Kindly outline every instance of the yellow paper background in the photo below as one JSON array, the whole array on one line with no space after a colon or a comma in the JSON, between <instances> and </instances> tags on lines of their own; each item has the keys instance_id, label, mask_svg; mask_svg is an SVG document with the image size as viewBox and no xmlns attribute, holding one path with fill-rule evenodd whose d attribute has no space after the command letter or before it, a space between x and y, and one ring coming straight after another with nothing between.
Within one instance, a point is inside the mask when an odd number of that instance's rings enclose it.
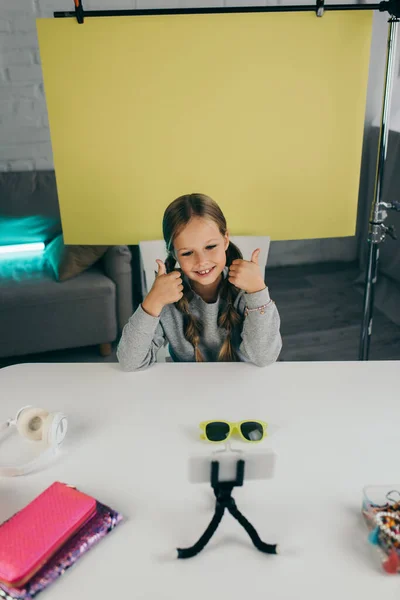
<instances>
[{"instance_id":1,"label":"yellow paper background","mask_svg":"<svg viewBox=\"0 0 400 600\"><path fill-rule=\"evenodd\" d=\"M162 215L168 203L183 193L202 192L214 197L225 213L232 235L270 235L273 240L319 238L354 235L355 229L372 23L372 11L327 12L322 19L311 13L250 13L87 18L82 26L73 19L37 19L37 24L57 183L65 242L72 244L133 244L141 240L160 239Z\"/></svg>"}]
</instances>

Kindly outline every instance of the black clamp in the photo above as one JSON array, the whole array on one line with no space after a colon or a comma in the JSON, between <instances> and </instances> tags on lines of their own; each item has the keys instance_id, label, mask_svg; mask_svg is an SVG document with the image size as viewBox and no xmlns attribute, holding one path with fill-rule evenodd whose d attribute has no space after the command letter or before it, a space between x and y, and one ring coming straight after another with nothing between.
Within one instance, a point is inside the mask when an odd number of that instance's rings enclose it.
<instances>
[{"instance_id":1,"label":"black clamp","mask_svg":"<svg viewBox=\"0 0 400 600\"><path fill-rule=\"evenodd\" d=\"M83 7L82 2L81 0L74 0L75 8L75 13L77 21L80 25L84 23L84 11Z\"/></svg>"},{"instance_id":2,"label":"black clamp","mask_svg":"<svg viewBox=\"0 0 400 600\"><path fill-rule=\"evenodd\" d=\"M316 0L316 16L319 17L323 17L323 16L325 12L325 0Z\"/></svg>"},{"instance_id":3,"label":"black clamp","mask_svg":"<svg viewBox=\"0 0 400 600\"><path fill-rule=\"evenodd\" d=\"M379 11L382 12L389 12L392 18L391 17L390 21L398 22L400 18L400 0L387 0L389 1L384 1L380 2L379 7Z\"/></svg>"},{"instance_id":4,"label":"black clamp","mask_svg":"<svg viewBox=\"0 0 400 600\"><path fill-rule=\"evenodd\" d=\"M247 532L254 545L259 551L269 554L278 554L278 546L275 544L267 544L261 540L256 530L238 509L232 495L233 488L242 486L244 481L244 472L245 462L242 460L238 460L236 466L236 477L235 481L220 482L218 477L219 475L219 462L214 460L211 464L211 483L216 499L216 503L214 515L206 530L196 543L191 547L183 549L177 548L178 558L182 559L194 557L206 546L217 529L226 509L231 513L231 514Z\"/></svg>"}]
</instances>

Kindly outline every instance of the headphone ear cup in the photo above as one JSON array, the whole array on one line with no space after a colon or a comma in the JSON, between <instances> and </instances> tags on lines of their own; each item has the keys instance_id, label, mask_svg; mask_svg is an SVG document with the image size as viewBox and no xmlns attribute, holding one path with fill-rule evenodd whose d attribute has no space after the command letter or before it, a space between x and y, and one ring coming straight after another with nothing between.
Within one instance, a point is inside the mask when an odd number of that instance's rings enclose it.
<instances>
[{"instance_id":1,"label":"headphone ear cup","mask_svg":"<svg viewBox=\"0 0 400 600\"><path fill-rule=\"evenodd\" d=\"M39 408L26 408L21 411L18 416L16 426L17 430L21 436L34 441L41 441L43 434L43 423L48 416L48 412Z\"/></svg>"},{"instance_id":2,"label":"headphone ear cup","mask_svg":"<svg viewBox=\"0 0 400 600\"><path fill-rule=\"evenodd\" d=\"M54 419L54 415L52 414L48 414L48 415L44 421L43 426L42 435L42 439L48 447L52 445L52 427Z\"/></svg>"},{"instance_id":3,"label":"headphone ear cup","mask_svg":"<svg viewBox=\"0 0 400 600\"><path fill-rule=\"evenodd\" d=\"M64 414L60 413L49 413L43 423L42 438L48 447L56 447L60 446L63 441L66 434L67 428L67 420Z\"/></svg>"},{"instance_id":4,"label":"headphone ear cup","mask_svg":"<svg viewBox=\"0 0 400 600\"><path fill-rule=\"evenodd\" d=\"M28 409L33 408L33 406L31 405L27 405L21 408L20 408L16 415L15 419L15 423L17 422L21 414Z\"/></svg>"}]
</instances>

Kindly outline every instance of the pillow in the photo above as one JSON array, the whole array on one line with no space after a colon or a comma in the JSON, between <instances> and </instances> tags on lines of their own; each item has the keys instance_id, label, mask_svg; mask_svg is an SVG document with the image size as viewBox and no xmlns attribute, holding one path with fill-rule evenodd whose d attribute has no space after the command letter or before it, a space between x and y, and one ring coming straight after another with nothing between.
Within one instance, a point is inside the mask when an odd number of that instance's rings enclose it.
<instances>
[{"instance_id":1,"label":"pillow","mask_svg":"<svg viewBox=\"0 0 400 600\"><path fill-rule=\"evenodd\" d=\"M58 236L46 247L45 254L46 259L54 271L55 276L58 281L64 281L73 278L89 268L103 256L110 246L73 245L65 245L62 234Z\"/></svg>"}]
</instances>

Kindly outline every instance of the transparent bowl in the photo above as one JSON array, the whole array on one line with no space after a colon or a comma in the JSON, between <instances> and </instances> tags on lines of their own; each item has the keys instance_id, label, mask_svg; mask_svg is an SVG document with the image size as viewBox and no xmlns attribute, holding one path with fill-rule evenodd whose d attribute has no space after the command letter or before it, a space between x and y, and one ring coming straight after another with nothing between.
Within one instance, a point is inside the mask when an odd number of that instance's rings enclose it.
<instances>
[{"instance_id":1,"label":"transparent bowl","mask_svg":"<svg viewBox=\"0 0 400 600\"><path fill-rule=\"evenodd\" d=\"M390 485L371 485L364 487L363 492L362 509L362 513L369 532L368 535L368 542L376 549L377 554L380 558L382 567L386 573L393 574L400 572L400 540L395 540L388 535L378 526L377 515L381 512L391 512L394 516L394 521L400 525L400 484L392 484Z\"/></svg>"}]
</instances>

